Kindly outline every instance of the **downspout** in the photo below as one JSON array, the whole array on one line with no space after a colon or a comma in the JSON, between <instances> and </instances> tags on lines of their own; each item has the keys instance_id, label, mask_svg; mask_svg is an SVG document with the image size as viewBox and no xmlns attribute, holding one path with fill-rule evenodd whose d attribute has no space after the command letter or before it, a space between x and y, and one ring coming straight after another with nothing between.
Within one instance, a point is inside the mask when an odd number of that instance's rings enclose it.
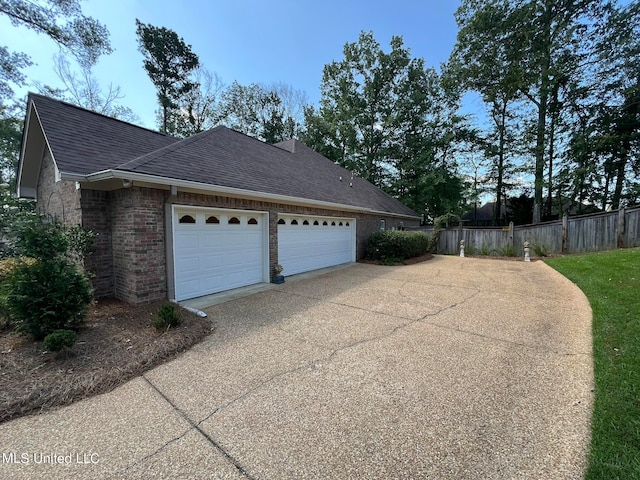
<instances>
[{"instance_id":1,"label":"downspout","mask_svg":"<svg viewBox=\"0 0 640 480\"><path fill-rule=\"evenodd\" d=\"M165 235L166 263L167 296L171 300L175 300L175 286L174 263L173 229L172 206L177 197L177 186L171 184L170 189L170 194L165 201L164 205Z\"/></svg>"}]
</instances>

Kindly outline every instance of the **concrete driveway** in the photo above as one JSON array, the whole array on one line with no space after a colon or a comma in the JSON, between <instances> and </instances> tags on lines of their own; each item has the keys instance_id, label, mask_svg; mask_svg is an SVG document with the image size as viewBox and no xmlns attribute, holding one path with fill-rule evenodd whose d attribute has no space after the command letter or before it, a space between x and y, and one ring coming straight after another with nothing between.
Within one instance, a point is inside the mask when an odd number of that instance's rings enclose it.
<instances>
[{"instance_id":1,"label":"concrete driveway","mask_svg":"<svg viewBox=\"0 0 640 480\"><path fill-rule=\"evenodd\" d=\"M570 282L541 262L527 263L438 256L432 261L411 266L389 267L358 264L308 279L288 282L260 293L207 308L217 332L177 359L111 392L43 415L19 419L0 426L0 478L193 478L276 479L423 478L446 479L581 478L586 464L592 396L591 311L585 296Z\"/></svg>"}]
</instances>

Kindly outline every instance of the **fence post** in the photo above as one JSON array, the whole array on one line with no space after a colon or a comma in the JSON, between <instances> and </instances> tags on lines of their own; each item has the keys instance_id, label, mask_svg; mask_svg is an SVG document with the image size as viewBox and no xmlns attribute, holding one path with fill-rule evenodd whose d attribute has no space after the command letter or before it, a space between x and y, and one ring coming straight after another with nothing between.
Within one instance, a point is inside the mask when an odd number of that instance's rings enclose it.
<instances>
[{"instance_id":1,"label":"fence post","mask_svg":"<svg viewBox=\"0 0 640 480\"><path fill-rule=\"evenodd\" d=\"M562 244L561 251L562 255L567 253L568 245L568 218L567 214L564 214L562 218Z\"/></svg>"},{"instance_id":2,"label":"fence post","mask_svg":"<svg viewBox=\"0 0 640 480\"><path fill-rule=\"evenodd\" d=\"M513 248L515 247L514 240L514 224L512 220L509 224L509 234L508 232L509 237L508 242L509 246Z\"/></svg>"},{"instance_id":3,"label":"fence post","mask_svg":"<svg viewBox=\"0 0 640 480\"><path fill-rule=\"evenodd\" d=\"M623 207L618 210L617 234L617 248L624 248L625 217L625 208Z\"/></svg>"},{"instance_id":4,"label":"fence post","mask_svg":"<svg viewBox=\"0 0 640 480\"><path fill-rule=\"evenodd\" d=\"M464 238L463 227L463 225L462 221L460 221L458 227L458 245L460 245L460 243Z\"/></svg>"}]
</instances>

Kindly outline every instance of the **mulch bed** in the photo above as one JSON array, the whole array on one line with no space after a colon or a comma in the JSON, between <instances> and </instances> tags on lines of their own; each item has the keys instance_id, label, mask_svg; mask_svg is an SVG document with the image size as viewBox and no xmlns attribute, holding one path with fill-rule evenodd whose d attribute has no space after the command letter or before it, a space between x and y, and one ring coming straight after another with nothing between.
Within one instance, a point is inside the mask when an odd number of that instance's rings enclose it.
<instances>
[{"instance_id":1,"label":"mulch bed","mask_svg":"<svg viewBox=\"0 0 640 480\"><path fill-rule=\"evenodd\" d=\"M76 344L67 352L45 352L42 343L31 340L28 336L16 334L6 329L0 331L0 423L23 415L36 413L67 404L98 394L107 392L131 379L172 358L197 343L214 330L214 326L209 319L181 309L181 324L176 328L158 332L151 323L165 300L138 307L113 299L99 301L91 305L84 325L78 333Z\"/></svg>"},{"instance_id":2,"label":"mulch bed","mask_svg":"<svg viewBox=\"0 0 640 480\"><path fill-rule=\"evenodd\" d=\"M391 265L387 263L381 263L379 260L363 259L358 260L358 263L372 264L377 265L395 266L404 265L410 265L430 260L434 257L429 253L424 255L407 259L401 262L397 262Z\"/></svg>"},{"instance_id":3,"label":"mulch bed","mask_svg":"<svg viewBox=\"0 0 640 480\"><path fill-rule=\"evenodd\" d=\"M518 261L523 262L524 258L521 256L509 256L483 255L474 254L472 255L465 255L465 258L487 259L492 260L497 260ZM410 265L422 262L427 261L433 258L433 254L427 254L422 256L407 259L402 262L395 263L391 266ZM357 261L360 263L372 264L379 265L390 265L377 260L363 259ZM546 257L541 257L533 256L529 259L533 262L538 261L543 261L547 258L550 258L562 256L557 254L551 254Z\"/></svg>"}]
</instances>

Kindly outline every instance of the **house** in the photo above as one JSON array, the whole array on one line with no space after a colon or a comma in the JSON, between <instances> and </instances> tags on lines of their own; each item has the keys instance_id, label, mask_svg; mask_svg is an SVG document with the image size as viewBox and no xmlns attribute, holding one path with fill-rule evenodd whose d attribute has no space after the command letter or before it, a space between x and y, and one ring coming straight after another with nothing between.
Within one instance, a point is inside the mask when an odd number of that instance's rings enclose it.
<instances>
[{"instance_id":1,"label":"house","mask_svg":"<svg viewBox=\"0 0 640 480\"><path fill-rule=\"evenodd\" d=\"M295 140L270 145L221 126L186 139L180 140L43 96L29 94L16 189L20 197L37 199L37 211L52 215L68 225L81 225L99 234L85 266L93 274L95 297L115 297L134 304L166 298L178 301L271 280L277 263L283 266L285 276L350 262L365 256L367 238L383 225L386 229L419 225L419 215L365 180L361 179Z\"/></svg>"}]
</instances>

